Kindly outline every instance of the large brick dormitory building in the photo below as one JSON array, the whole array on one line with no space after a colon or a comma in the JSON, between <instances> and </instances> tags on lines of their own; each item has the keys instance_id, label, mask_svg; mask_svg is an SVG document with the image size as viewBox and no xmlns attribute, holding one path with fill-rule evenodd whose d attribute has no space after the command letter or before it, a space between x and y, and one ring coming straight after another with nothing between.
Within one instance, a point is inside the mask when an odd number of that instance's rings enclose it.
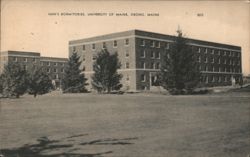
<instances>
[{"instance_id":1,"label":"large brick dormitory building","mask_svg":"<svg viewBox=\"0 0 250 157\"><path fill-rule=\"evenodd\" d=\"M124 90L131 90L135 91L140 90L151 90L154 86L154 82L157 78L163 61L163 56L168 54L169 46L175 37L168 35L137 30L131 30L122 32L109 34L90 38L69 41L69 56L71 56L73 52L76 52L81 58L82 63L81 68L83 68L89 84L88 89L91 90L91 76L93 73L93 64L96 58L96 54L105 48L112 53L117 52L122 66L118 71L123 74L122 82ZM202 74L201 84L205 86L219 86L230 85L234 82L238 83L242 78L241 55L241 47L237 46L218 43L192 39L189 39L189 44L196 53L197 61L199 64L199 68Z\"/></svg>"},{"instance_id":2,"label":"large brick dormitory building","mask_svg":"<svg viewBox=\"0 0 250 157\"><path fill-rule=\"evenodd\" d=\"M4 69L4 65L5 65L9 63L17 63L21 65L24 69L28 70L32 70L32 68L41 67L43 71L48 73L51 78L53 82L56 87L60 87L61 83L61 79L63 78L64 70L68 60L67 58L63 58L47 57L40 56L40 53L36 52L13 51L12 51L5 51L0 53L0 74L2 73Z\"/></svg>"}]
</instances>

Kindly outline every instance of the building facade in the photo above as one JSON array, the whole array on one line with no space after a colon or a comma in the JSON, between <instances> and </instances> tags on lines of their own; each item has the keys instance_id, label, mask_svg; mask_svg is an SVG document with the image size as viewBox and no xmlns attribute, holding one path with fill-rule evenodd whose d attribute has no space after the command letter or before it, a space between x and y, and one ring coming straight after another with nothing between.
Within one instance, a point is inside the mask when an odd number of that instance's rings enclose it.
<instances>
[{"instance_id":1,"label":"building facade","mask_svg":"<svg viewBox=\"0 0 250 157\"><path fill-rule=\"evenodd\" d=\"M89 85L88 89L91 90L91 75L93 75L93 66L98 52L105 48L111 53L117 52L122 66L118 71L123 74L122 82L124 90L130 90L134 91L143 90L150 90L156 87L156 80L157 80L164 57L162 56L168 55L170 46L173 41L176 37L168 35L138 30L132 30L123 32L115 33L83 39L69 41L69 56L76 52L80 57L82 62L81 68L84 69L85 76L87 77ZM196 55L198 66L202 74L200 85L205 86L219 86L230 85L233 83L239 83L242 78L241 57L241 47L237 46L217 43L193 39L189 39L189 44Z\"/></svg>"},{"instance_id":2,"label":"building facade","mask_svg":"<svg viewBox=\"0 0 250 157\"><path fill-rule=\"evenodd\" d=\"M61 85L61 78L62 80L64 74L64 70L68 60L67 58L63 58L47 57L40 56L40 53L36 52L13 51L12 51L6 51L0 53L0 75L3 71L5 65L9 63L15 63L19 64L25 69L28 71L38 68L42 68L44 72L48 73L52 80L52 82L58 89Z\"/></svg>"}]
</instances>

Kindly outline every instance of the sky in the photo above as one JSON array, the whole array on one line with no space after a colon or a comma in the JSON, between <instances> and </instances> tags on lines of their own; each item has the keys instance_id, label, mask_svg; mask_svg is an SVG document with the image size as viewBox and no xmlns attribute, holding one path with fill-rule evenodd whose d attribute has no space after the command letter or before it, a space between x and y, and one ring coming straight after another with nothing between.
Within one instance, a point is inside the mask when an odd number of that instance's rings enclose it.
<instances>
[{"instance_id":1,"label":"sky","mask_svg":"<svg viewBox=\"0 0 250 157\"><path fill-rule=\"evenodd\" d=\"M1 0L1 51L11 50L24 51L40 52L42 56L63 57L68 57L68 42L71 40L79 39L128 30L136 29L172 35L176 35L176 31L179 25L186 37L197 39L234 45L242 47L242 62L243 74L250 74L250 5L249 1L146 1L142 0L138 1L93 1L71 0L64 0L60 1L52 0ZM64 16L60 13L84 13L85 16ZM107 13L107 16L88 16L89 13ZM145 16L130 16L131 13L144 13ZM116 13L127 13L129 16L116 16ZM154 13L160 16L147 16L148 13ZM115 13L110 17L110 13ZM54 13L57 15L52 15Z\"/></svg>"}]
</instances>

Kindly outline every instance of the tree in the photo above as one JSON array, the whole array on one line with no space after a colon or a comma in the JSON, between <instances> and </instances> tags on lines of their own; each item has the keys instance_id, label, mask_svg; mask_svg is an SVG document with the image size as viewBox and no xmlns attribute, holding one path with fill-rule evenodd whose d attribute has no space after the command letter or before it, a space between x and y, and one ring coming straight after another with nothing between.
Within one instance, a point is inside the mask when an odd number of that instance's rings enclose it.
<instances>
[{"instance_id":1,"label":"tree","mask_svg":"<svg viewBox=\"0 0 250 157\"><path fill-rule=\"evenodd\" d=\"M2 84L3 91L3 95L7 97L14 97L19 98L19 96L24 94L26 91L28 86L27 73L25 69L20 64L8 63L4 68L4 70L2 76L1 75L2 79L3 86Z\"/></svg>"},{"instance_id":2,"label":"tree","mask_svg":"<svg viewBox=\"0 0 250 157\"><path fill-rule=\"evenodd\" d=\"M79 57L80 58L76 53L73 53L71 57L69 59L67 66L65 70L65 74L63 79L62 82L62 86L63 92L68 93L80 93L87 92L87 90L85 86L89 84L86 83L87 79L86 80L85 76L83 72L83 69L80 69L81 61L79 61Z\"/></svg>"},{"instance_id":3,"label":"tree","mask_svg":"<svg viewBox=\"0 0 250 157\"><path fill-rule=\"evenodd\" d=\"M97 90L99 92L105 92L109 93L113 90L119 90L122 86L122 84L120 82L122 75L120 74L118 74L117 70L121 67L121 63L119 62L118 55L117 53L111 54L106 50L108 49L103 49L99 54L98 52L96 60L93 66L94 73L92 77L92 84L93 88Z\"/></svg>"},{"instance_id":4,"label":"tree","mask_svg":"<svg viewBox=\"0 0 250 157\"><path fill-rule=\"evenodd\" d=\"M43 72L41 68L36 68L29 72L29 80L28 93L33 95L35 98L38 95L46 94L47 93L52 89L53 89L52 81L48 75L47 73Z\"/></svg>"},{"instance_id":5,"label":"tree","mask_svg":"<svg viewBox=\"0 0 250 157\"><path fill-rule=\"evenodd\" d=\"M188 44L188 39L184 38L182 34L181 30L177 30L177 36L174 40L174 42L170 45L170 49L168 54L164 57L164 63L161 69L161 82L162 86L166 89L172 94L180 94L184 92L184 91L191 92L196 86L199 82L200 76L200 72L198 69L198 65L197 65L195 53L193 52L191 48Z\"/></svg>"},{"instance_id":6,"label":"tree","mask_svg":"<svg viewBox=\"0 0 250 157\"><path fill-rule=\"evenodd\" d=\"M0 75L0 93L4 92L3 91L3 77L4 76Z\"/></svg>"}]
</instances>

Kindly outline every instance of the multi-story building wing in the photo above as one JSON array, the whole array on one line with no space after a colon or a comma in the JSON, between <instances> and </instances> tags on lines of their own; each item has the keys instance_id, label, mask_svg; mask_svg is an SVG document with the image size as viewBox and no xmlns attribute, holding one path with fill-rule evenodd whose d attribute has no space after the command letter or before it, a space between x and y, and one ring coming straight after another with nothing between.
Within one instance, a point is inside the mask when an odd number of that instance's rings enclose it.
<instances>
[{"instance_id":1,"label":"multi-story building wing","mask_svg":"<svg viewBox=\"0 0 250 157\"><path fill-rule=\"evenodd\" d=\"M20 64L23 68L27 70L31 70L31 68L39 66L40 60L40 53L34 52L24 52L23 50L21 54L19 51L5 51L0 53L0 73L2 73L5 65L10 62Z\"/></svg>"},{"instance_id":2,"label":"multi-story building wing","mask_svg":"<svg viewBox=\"0 0 250 157\"><path fill-rule=\"evenodd\" d=\"M65 68L67 63L68 59L64 58L48 57L41 57L40 60L40 65L43 69L43 71L48 73L53 81L54 84L55 82L56 87L60 87L61 85L61 81L63 77Z\"/></svg>"},{"instance_id":3,"label":"multi-story building wing","mask_svg":"<svg viewBox=\"0 0 250 157\"><path fill-rule=\"evenodd\" d=\"M69 41L69 56L71 56L74 52L78 54L82 61L81 69L84 69L85 76L88 78L89 88L91 91L91 76L93 73L93 64L95 61L97 53L105 48L112 53L117 52L119 59L123 66L118 71L123 74L122 82L124 90L149 90L158 85L156 80L157 80L164 57L162 56L168 55L171 44L176 37L168 35L137 30L127 31L105 35L84 39ZM189 44L196 55L198 66L202 74L201 84L205 86L211 86L230 85L234 80L237 84L241 79L242 75L241 70L241 47L193 39L189 39Z\"/></svg>"},{"instance_id":4,"label":"multi-story building wing","mask_svg":"<svg viewBox=\"0 0 250 157\"><path fill-rule=\"evenodd\" d=\"M62 77L63 79L64 69L68 60L67 58L63 58L47 57L40 56L40 53L36 52L13 51L12 51L6 51L0 53L0 75L3 71L5 65L9 63L15 63L19 64L25 69L28 71L33 70L36 68L42 68L42 70L48 73L56 87L60 87L61 81Z\"/></svg>"}]
</instances>

